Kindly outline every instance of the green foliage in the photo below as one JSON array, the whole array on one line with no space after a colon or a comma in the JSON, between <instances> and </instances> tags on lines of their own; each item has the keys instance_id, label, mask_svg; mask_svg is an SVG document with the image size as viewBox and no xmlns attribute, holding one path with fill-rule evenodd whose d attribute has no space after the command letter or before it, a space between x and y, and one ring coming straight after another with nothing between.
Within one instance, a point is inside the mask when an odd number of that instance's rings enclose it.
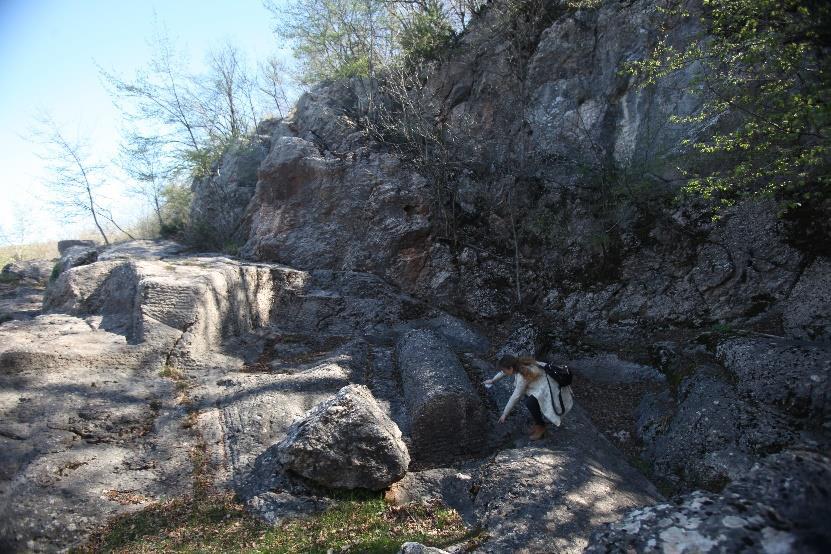
<instances>
[{"instance_id":1,"label":"green foliage","mask_svg":"<svg viewBox=\"0 0 831 554\"><path fill-rule=\"evenodd\" d=\"M49 281L50 283L56 281L59 276L60 276L61 270L61 264L59 263L55 263L50 274Z\"/></svg>"},{"instance_id":2,"label":"green foliage","mask_svg":"<svg viewBox=\"0 0 831 554\"><path fill-rule=\"evenodd\" d=\"M701 109L691 115L674 117L671 122L713 129L708 138L685 143L703 159L704 169L691 174L685 190L691 196L705 199L717 208L726 207L745 197L774 197L784 210L796 209L807 203L829 203L831 196L831 68L828 53L831 43L831 3L817 0L703 0L704 11L701 17L704 35L685 48L673 47L666 38L659 43L648 58L631 64L629 70L649 86L672 73L692 66L700 76L697 86L703 100ZM668 27L692 18L683 0L672 0L664 10Z\"/></svg>"},{"instance_id":3,"label":"green foliage","mask_svg":"<svg viewBox=\"0 0 831 554\"><path fill-rule=\"evenodd\" d=\"M266 4L275 15L277 33L292 42L295 57L299 60L301 67L300 81L308 85L324 80L368 76L379 62L389 56L392 43L390 36L394 23L384 3L377 0L295 0L286 4L271 2Z\"/></svg>"},{"instance_id":4,"label":"green foliage","mask_svg":"<svg viewBox=\"0 0 831 554\"><path fill-rule=\"evenodd\" d=\"M410 67L418 67L421 63L440 59L479 4L474 2L443 3L438 0L401 1L393 0L294 0L286 4L268 1L267 6L275 14L277 33L292 42L294 53L301 66L299 80L307 86L325 80L359 77L379 78L387 67L403 62Z\"/></svg>"},{"instance_id":5,"label":"green foliage","mask_svg":"<svg viewBox=\"0 0 831 554\"><path fill-rule=\"evenodd\" d=\"M404 62L409 65L416 65L422 62L439 60L456 36L454 30L447 15L442 8L441 3L435 0L429 0L423 4L422 10L413 13L402 30L400 37L400 41Z\"/></svg>"},{"instance_id":6,"label":"green foliage","mask_svg":"<svg viewBox=\"0 0 831 554\"><path fill-rule=\"evenodd\" d=\"M188 148L183 150L182 154L185 165L190 175L194 179L203 179L210 176L212 172L212 168L217 164L228 147L229 143L233 142L233 139L223 140L218 138L207 142L199 148Z\"/></svg>"},{"instance_id":7,"label":"green foliage","mask_svg":"<svg viewBox=\"0 0 831 554\"><path fill-rule=\"evenodd\" d=\"M164 201L162 208L162 217L163 223L160 232L163 237L171 237L179 234L187 227L189 220L190 208L192 197L192 193L189 187L179 185L172 183L168 183L162 190L162 197Z\"/></svg>"}]
</instances>

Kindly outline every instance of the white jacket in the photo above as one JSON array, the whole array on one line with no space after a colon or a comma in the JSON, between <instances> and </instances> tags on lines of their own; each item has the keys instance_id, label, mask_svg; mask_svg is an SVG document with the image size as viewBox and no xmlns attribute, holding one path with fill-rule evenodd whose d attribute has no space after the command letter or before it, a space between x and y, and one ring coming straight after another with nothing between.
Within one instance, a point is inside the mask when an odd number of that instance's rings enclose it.
<instances>
[{"instance_id":1,"label":"white jacket","mask_svg":"<svg viewBox=\"0 0 831 554\"><path fill-rule=\"evenodd\" d=\"M507 417L521 397L526 394L535 397L539 403L542 414L550 421L558 427L561 423L561 416L570 411L573 406L573 398L571 386L562 387L562 397L563 407L561 408L559 397L560 388L556 380L547 375L541 367L536 365L541 375L529 383L518 370L514 372L515 385L514 390L503 411L503 416ZM495 382L504 377L504 373L500 371L491 381ZM564 413L559 414L564 407ZM554 402L552 406L552 393ZM556 413L554 409L556 405Z\"/></svg>"}]
</instances>

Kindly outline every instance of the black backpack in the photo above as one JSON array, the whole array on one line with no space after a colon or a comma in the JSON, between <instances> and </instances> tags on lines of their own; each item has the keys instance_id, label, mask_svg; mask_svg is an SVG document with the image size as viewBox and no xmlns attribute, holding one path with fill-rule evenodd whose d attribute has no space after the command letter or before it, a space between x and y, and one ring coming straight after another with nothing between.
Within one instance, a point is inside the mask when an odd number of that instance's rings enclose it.
<instances>
[{"instance_id":1,"label":"black backpack","mask_svg":"<svg viewBox=\"0 0 831 554\"><path fill-rule=\"evenodd\" d=\"M571 386L573 379L573 375L567 365L556 365L549 363L539 363L546 373L557 382L560 387Z\"/></svg>"},{"instance_id":2,"label":"black backpack","mask_svg":"<svg viewBox=\"0 0 831 554\"><path fill-rule=\"evenodd\" d=\"M562 387L571 386L573 379L573 375L567 365L556 365L549 363L538 362L538 364L545 372L549 376L559 384L558 398L560 406L559 413L554 402L554 397L550 385L550 381L548 382L549 390L552 402L552 407L555 414L561 416L565 413L565 409L562 397Z\"/></svg>"}]
</instances>

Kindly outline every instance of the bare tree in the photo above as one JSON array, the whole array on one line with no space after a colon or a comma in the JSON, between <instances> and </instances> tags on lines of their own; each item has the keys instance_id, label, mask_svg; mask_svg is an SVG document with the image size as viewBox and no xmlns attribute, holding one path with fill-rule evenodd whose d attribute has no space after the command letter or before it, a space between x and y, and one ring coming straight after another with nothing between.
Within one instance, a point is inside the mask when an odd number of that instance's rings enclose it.
<instances>
[{"instance_id":1,"label":"bare tree","mask_svg":"<svg viewBox=\"0 0 831 554\"><path fill-rule=\"evenodd\" d=\"M278 116L283 118L288 107L288 98L286 93L288 70L286 63L276 56L270 56L264 63L259 64L259 71L261 79L258 83L260 91L268 97L276 110Z\"/></svg>"},{"instance_id":2,"label":"bare tree","mask_svg":"<svg viewBox=\"0 0 831 554\"><path fill-rule=\"evenodd\" d=\"M401 63L388 66L379 84L379 100L377 104L377 114L369 126L370 135L379 142L394 150L432 183L434 204L441 219L445 237L455 244L457 240L456 225L456 207L458 202L455 184L458 176L476 164L479 157L479 145L464 132L466 126L461 120L452 124L435 94L426 85L427 75L434 68L427 66L415 69Z\"/></svg>"},{"instance_id":3,"label":"bare tree","mask_svg":"<svg viewBox=\"0 0 831 554\"><path fill-rule=\"evenodd\" d=\"M25 244L30 241L30 235L33 225L31 217L32 208L28 202L24 202L16 200L11 203L12 218L6 232L0 231L0 243L4 243L13 249L13 259L19 261L24 259Z\"/></svg>"},{"instance_id":4,"label":"bare tree","mask_svg":"<svg viewBox=\"0 0 831 554\"><path fill-rule=\"evenodd\" d=\"M183 65L181 53L177 52L171 40L162 32L157 32L152 42L153 54L146 70L140 71L131 79L124 78L99 67L99 71L115 102L127 120L145 132L163 141L168 145L177 163L183 167L200 164L204 158L203 152L207 139L208 130L199 107L197 87Z\"/></svg>"},{"instance_id":5,"label":"bare tree","mask_svg":"<svg viewBox=\"0 0 831 554\"><path fill-rule=\"evenodd\" d=\"M88 145L80 140L70 140L55 121L49 114L43 114L38 119L37 126L34 132L34 139L44 147L39 157L45 162L49 175L47 186L56 193L55 204L67 218L75 218L85 215L90 217L105 243L109 245L109 240L100 221L102 209L98 201L98 191L102 166L93 163L88 151Z\"/></svg>"},{"instance_id":6,"label":"bare tree","mask_svg":"<svg viewBox=\"0 0 831 554\"><path fill-rule=\"evenodd\" d=\"M187 170L194 176L203 177L209 175L213 164L230 143L242 140L254 131L262 118L263 108L262 87L255 72L249 68L244 57L237 47L229 43L208 54L208 70L202 74L194 74L188 71L172 43L163 33L158 33L152 44L154 53L147 69L139 72L131 79L120 77L101 69L101 74L115 101L131 125L125 137L125 152L137 152L140 158L145 157L142 149L134 149L138 142L157 143L163 156L160 161L167 171ZM272 73L272 79L279 79L276 66ZM134 165L141 166L147 161L139 158Z\"/></svg>"},{"instance_id":7,"label":"bare tree","mask_svg":"<svg viewBox=\"0 0 831 554\"><path fill-rule=\"evenodd\" d=\"M161 230L164 226L163 209L164 201L164 190L169 180L173 178L175 171L165 160L164 144L160 139L144 137L134 133L128 132L122 145L118 160L118 164L131 179L133 183L129 191L143 198L151 205Z\"/></svg>"},{"instance_id":8,"label":"bare tree","mask_svg":"<svg viewBox=\"0 0 831 554\"><path fill-rule=\"evenodd\" d=\"M192 77L194 81L200 85L201 93L195 97L201 116L212 140L236 140L248 133L256 123L258 116L256 109L252 113L246 104L251 102L251 79L248 75L243 57L236 47L228 43L222 47L209 53L208 61L209 73L203 76Z\"/></svg>"}]
</instances>

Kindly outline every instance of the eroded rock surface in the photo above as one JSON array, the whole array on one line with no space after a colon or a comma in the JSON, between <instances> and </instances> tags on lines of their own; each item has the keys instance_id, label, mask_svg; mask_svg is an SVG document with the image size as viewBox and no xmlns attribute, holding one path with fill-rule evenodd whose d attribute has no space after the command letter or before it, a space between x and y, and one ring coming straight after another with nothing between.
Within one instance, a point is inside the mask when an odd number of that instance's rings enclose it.
<instances>
[{"instance_id":1,"label":"eroded rock surface","mask_svg":"<svg viewBox=\"0 0 831 554\"><path fill-rule=\"evenodd\" d=\"M831 460L819 454L810 452L790 451L772 456L732 483L720 495L697 491L667 503L636 510L629 513L620 521L595 534L587 553L620 553L633 551L650 553L669 552L799 552L814 553L827 552L831 545L831 536L827 524L831 509L828 501Z\"/></svg>"},{"instance_id":2,"label":"eroded rock surface","mask_svg":"<svg viewBox=\"0 0 831 554\"><path fill-rule=\"evenodd\" d=\"M0 533L9 551L53 550L76 543L108 517L161 499L189 492L191 466L187 451L194 438L180 426L186 411L176 402L175 384L158 376L165 359L164 349L173 347L177 333L172 333L155 345L129 346L124 336L95 329L88 321L72 316L56 314L40 316L28 321L12 321L0 327L0 438L3 470L0 479Z\"/></svg>"},{"instance_id":3,"label":"eroded rock surface","mask_svg":"<svg viewBox=\"0 0 831 554\"><path fill-rule=\"evenodd\" d=\"M771 404L788 414L831 431L831 349L823 345L769 338L768 337L727 339L719 344L716 351L718 357L735 378L740 392L762 404Z\"/></svg>"},{"instance_id":4,"label":"eroded rock surface","mask_svg":"<svg viewBox=\"0 0 831 554\"><path fill-rule=\"evenodd\" d=\"M110 259L67 269L47 292L47 308L55 313L7 323L0 328L0 409L3 421L4 459L2 481L2 534L11 550L52 550L75 544L108 517L167 497L187 494L192 486L190 448L200 440L186 420L193 401L182 390L189 377L178 375L179 385L169 378L195 358L210 359L209 352L225 335L245 332L262 323L257 307L265 306L265 319L271 306L257 295L258 267L241 268L221 258L159 262L155 248L140 244L122 247Z\"/></svg>"},{"instance_id":5,"label":"eroded rock surface","mask_svg":"<svg viewBox=\"0 0 831 554\"><path fill-rule=\"evenodd\" d=\"M676 490L689 491L698 488L718 491L727 483L744 475L757 462L769 454L800 445L828 445L827 399L831 354L822 343L811 343L764 335L746 333L741 336L702 335L687 345L664 343L655 347L658 364L674 385L654 389L646 394L637 411L637 434L643 442L643 457L651 463L655 477ZM711 346L707 347L697 343L703 340Z\"/></svg>"},{"instance_id":6,"label":"eroded rock surface","mask_svg":"<svg viewBox=\"0 0 831 554\"><path fill-rule=\"evenodd\" d=\"M98 257L98 250L96 246L79 244L79 245L70 246L63 251L58 262L58 271L63 272L72 268L92 263L96 261Z\"/></svg>"},{"instance_id":7,"label":"eroded rock surface","mask_svg":"<svg viewBox=\"0 0 831 554\"><path fill-rule=\"evenodd\" d=\"M13 280L7 283L0 283L0 324L12 320L28 319L39 315L42 309L43 291L43 286L28 280Z\"/></svg>"},{"instance_id":8,"label":"eroded rock surface","mask_svg":"<svg viewBox=\"0 0 831 554\"><path fill-rule=\"evenodd\" d=\"M470 455L481 451L486 441L488 423L481 400L457 357L445 342L430 330L414 330L402 337L397 346L398 366L401 372L404 394L410 416L414 451L427 460L462 454Z\"/></svg>"},{"instance_id":9,"label":"eroded rock surface","mask_svg":"<svg viewBox=\"0 0 831 554\"><path fill-rule=\"evenodd\" d=\"M807 268L795 285L784 313L784 326L787 333L795 338L831 342L831 294L831 259L819 257Z\"/></svg>"},{"instance_id":10,"label":"eroded rock surface","mask_svg":"<svg viewBox=\"0 0 831 554\"><path fill-rule=\"evenodd\" d=\"M57 246L60 255L62 256L71 248L81 246L79 247L93 248L97 246L96 242L92 240L84 240L69 239L58 241Z\"/></svg>"},{"instance_id":11,"label":"eroded rock surface","mask_svg":"<svg viewBox=\"0 0 831 554\"><path fill-rule=\"evenodd\" d=\"M302 271L278 265L241 263L222 257L163 255L148 245L125 245L116 253L101 252L101 260L66 270L46 293L49 313L27 321L9 321L0 328L0 363L3 457L3 532L11 549L56 549L75 544L110 516L139 508L172 495L186 495L193 485L191 447L205 453L203 467L216 487L232 489L251 511L272 523L322 510L333 503L320 483L320 463L290 461L279 448L313 427L291 424L318 405L325 415L346 403L376 423L356 426L352 418L330 417L329 438L346 449L326 485L379 488L402 476L409 460L402 445L428 444L413 456L438 468L476 451L484 454L510 438L514 425L493 432L488 423L497 407L470 381L493 369L478 357L487 341L472 327L389 286L375 276L356 272ZM515 473L499 470L507 466L469 459L452 486L443 488L468 521L501 531L503 526L492 502L483 503L477 493L506 499ZM391 469L369 464L353 480L341 469L361 443L362 431L371 438L361 455L395 451ZM542 451L522 456L517 471L529 460L541 459L552 468L579 462L588 453L569 441L567 459ZM512 532L509 544L529 546L541 539L542 528ZM442 434L449 413L467 425ZM350 400L367 399L370 390L373 400L359 409ZM434 430L439 447L431 447L426 428ZM614 460L610 445L602 456ZM379 441L393 447L376 449Z\"/></svg>"},{"instance_id":12,"label":"eroded rock surface","mask_svg":"<svg viewBox=\"0 0 831 554\"><path fill-rule=\"evenodd\" d=\"M333 114L333 120L324 124L321 114L331 111L342 113L348 109L342 103L355 107L353 94L339 83L321 87L299 102L297 110L272 139L271 151L259 167L256 191L243 224L248 230L248 240L242 250L244 256L260 260L285 262L302 269L330 269L374 272L407 289L414 289L425 263L424 249L430 229L427 185L424 178L413 172L396 156L367 150L359 155L356 151L344 156L335 141L345 140L339 129L349 125ZM326 129L307 127L311 124L322 124Z\"/></svg>"},{"instance_id":13,"label":"eroded rock surface","mask_svg":"<svg viewBox=\"0 0 831 554\"><path fill-rule=\"evenodd\" d=\"M477 548L476 552L582 552L587 545L592 529L604 523L615 521L632 508L654 503L660 499L660 495L644 477L625 462L611 444L603 438L581 410L577 408L569 413L562 426L538 445L526 445L502 451L481 467L476 482L474 509L476 519L488 533L490 540Z\"/></svg>"}]
</instances>

